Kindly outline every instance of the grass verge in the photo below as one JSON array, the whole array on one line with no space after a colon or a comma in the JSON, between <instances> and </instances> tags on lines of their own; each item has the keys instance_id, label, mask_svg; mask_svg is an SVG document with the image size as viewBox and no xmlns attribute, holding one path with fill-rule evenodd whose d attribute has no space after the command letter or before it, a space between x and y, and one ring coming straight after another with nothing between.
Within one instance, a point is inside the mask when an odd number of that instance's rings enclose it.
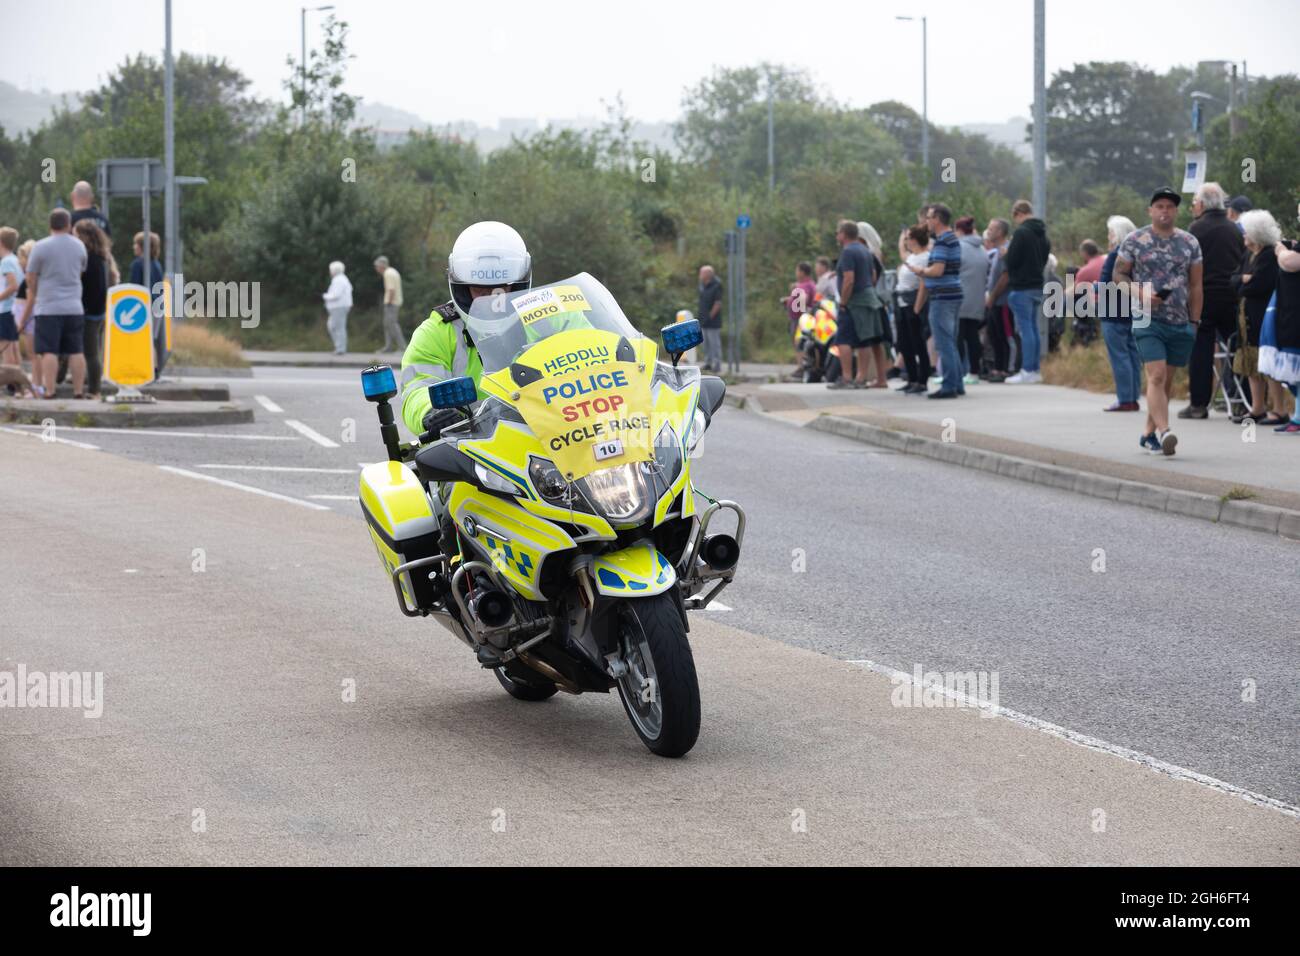
<instances>
[{"instance_id":1,"label":"grass verge","mask_svg":"<svg viewBox=\"0 0 1300 956\"><path fill-rule=\"evenodd\" d=\"M172 334L172 350L169 364L176 366L189 366L223 368L243 367L248 365L242 356L239 343L216 332L199 322L193 320L174 324Z\"/></svg>"}]
</instances>

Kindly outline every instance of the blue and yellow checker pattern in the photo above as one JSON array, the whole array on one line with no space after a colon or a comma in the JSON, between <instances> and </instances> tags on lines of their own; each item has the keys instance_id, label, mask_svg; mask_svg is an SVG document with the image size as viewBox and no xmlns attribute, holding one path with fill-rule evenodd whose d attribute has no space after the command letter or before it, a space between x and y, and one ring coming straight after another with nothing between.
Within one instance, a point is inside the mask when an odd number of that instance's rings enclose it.
<instances>
[{"instance_id":1,"label":"blue and yellow checker pattern","mask_svg":"<svg viewBox=\"0 0 1300 956\"><path fill-rule=\"evenodd\" d=\"M517 544L497 540L493 535L484 534L482 538L484 545L494 558L498 558L513 568L523 577L531 578L535 563L534 556Z\"/></svg>"},{"instance_id":2,"label":"blue and yellow checker pattern","mask_svg":"<svg viewBox=\"0 0 1300 956\"><path fill-rule=\"evenodd\" d=\"M645 541L624 549L595 558L592 569L598 592L606 596L651 596L665 592L677 582L676 573L670 562L656 550L652 543Z\"/></svg>"}]
</instances>

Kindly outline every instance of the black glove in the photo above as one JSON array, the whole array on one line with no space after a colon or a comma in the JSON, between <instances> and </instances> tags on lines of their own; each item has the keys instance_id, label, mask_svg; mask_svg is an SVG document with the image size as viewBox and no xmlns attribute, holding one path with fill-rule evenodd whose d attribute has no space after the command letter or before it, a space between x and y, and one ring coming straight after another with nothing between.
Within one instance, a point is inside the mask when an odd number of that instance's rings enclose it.
<instances>
[{"instance_id":1,"label":"black glove","mask_svg":"<svg viewBox=\"0 0 1300 956\"><path fill-rule=\"evenodd\" d=\"M422 422L424 433L421 437L421 441L428 441L435 440L439 437L442 430L458 423L464 419L462 412L454 407L449 409L433 409L426 414Z\"/></svg>"}]
</instances>

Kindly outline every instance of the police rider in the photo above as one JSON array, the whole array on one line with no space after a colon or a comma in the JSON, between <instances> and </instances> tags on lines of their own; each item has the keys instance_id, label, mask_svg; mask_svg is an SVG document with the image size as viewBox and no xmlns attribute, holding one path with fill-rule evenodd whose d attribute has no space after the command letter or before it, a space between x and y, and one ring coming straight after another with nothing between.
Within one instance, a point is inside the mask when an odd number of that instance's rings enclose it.
<instances>
[{"instance_id":1,"label":"police rider","mask_svg":"<svg viewBox=\"0 0 1300 956\"><path fill-rule=\"evenodd\" d=\"M415 436L431 431L435 438L441 429L460 420L458 409L433 410L427 388L439 381L469 375L478 386L484 368L465 323L474 299L503 290L509 292L527 290L532 284L532 261L521 235L507 224L488 220L469 226L457 237L448 259L448 281L451 300L435 308L413 335L403 356L401 378L401 412L403 421Z\"/></svg>"}]
</instances>

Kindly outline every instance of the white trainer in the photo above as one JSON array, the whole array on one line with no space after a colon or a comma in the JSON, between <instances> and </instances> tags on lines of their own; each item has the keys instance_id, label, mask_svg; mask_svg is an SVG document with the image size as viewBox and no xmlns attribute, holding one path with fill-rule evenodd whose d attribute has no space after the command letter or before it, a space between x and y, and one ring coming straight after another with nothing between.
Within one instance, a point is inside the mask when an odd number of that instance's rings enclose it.
<instances>
[{"instance_id":1,"label":"white trainer","mask_svg":"<svg viewBox=\"0 0 1300 956\"><path fill-rule=\"evenodd\" d=\"M1042 381L1041 373L1022 370L1021 372L1009 377L1005 380L1006 384L1036 384Z\"/></svg>"}]
</instances>

